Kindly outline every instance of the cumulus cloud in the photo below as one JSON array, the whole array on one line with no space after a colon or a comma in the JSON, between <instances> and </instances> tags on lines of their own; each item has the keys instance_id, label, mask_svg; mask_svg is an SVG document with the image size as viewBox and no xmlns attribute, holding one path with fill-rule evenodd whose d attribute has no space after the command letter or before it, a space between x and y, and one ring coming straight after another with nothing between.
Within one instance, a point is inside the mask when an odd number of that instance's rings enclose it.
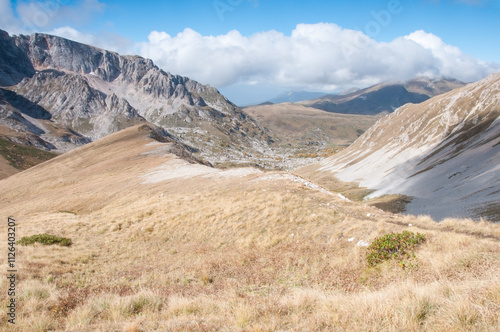
<instances>
[{"instance_id":1,"label":"cumulus cloud","mask_svg":"<svg viewBox=\"0 0 500 332\"><path fill-rule=\"evenodd\" d=\"M76 4L68 5L66 1L18 1L15 9L11 0L0 0L0 28L4 29L12 33L29 33L34 32L47 31L61 25L68 24L82 24L92 18L95 14L104 11L105 5L97 0L79 0Z\"/></svg>"},{"instance_id":2,"label":"cumulus cloud","mask_svg":"<svg viewBox=\"0 0 500 332\"><path fill-rule=\"evenodd\" d=\"M456 47L447 44L435 35L421 31L417 31L407 36L397 38L390 42L377 42L362 32L343 28L335 24L321 23L319 24L298 24L289 37L278 31L270 31L244 36L234 30L224 35L212 36L204 36L189 28L174 36L163 32L153 31L141 46L142 55L152 59L161 67L171 72L188 76L199 81L221 87L244 83L249 84L271 84L289 87L329 90L344 86L364 86L382 81L398 79L404 80L423 75L434 77L441 76L450 76L466 81L474 81L482 78L490 73L500 71L500 65L496 63L485 63L463 53Z\"/></svg>"},{"instance_id":3,"label":"cumulus cloud","mask_svg":"<svg viewBox=\"0 0 500 332\"><path fill-rule=\"evenodd\" d=\"M71 5L66 5L68 1L57 0L53 1L20 1L14 10L11 0L0 0L0 28L5 30L12 34L29 34L35 32L42 32L58 36L91 45L122 53L138 53L137 49L131 40L120 35L106 32L95 34L84 33L70 26L64 25L65 21L73 24L82 24L89 21L95 14L101 12L105 9L105 5L97 0L81 0Z\"/></svg>"},{"instance_id":4,"label":"cumulus cloud","mask_svg":"<svg viewBox=\"0 0 500 332\"><path fill-rule=\"evenodd\" d=\"M16 17L15 18L14 12L11 5L11 1L9 0L0 0L0 28L15 32L18 32L20 24L20 23Z\"/></svg>"},{"instance_id":5,"label":"cumulus cloud","mask_svg":"<svg viewBox=\"0 0 500 332\"><path fill-rule=\"evenodd\" d=\"M475 81L491 73L500 71L500 65L497 63L486 63L468 55L462 53L459 48L446 44L438 37L420 30L405 36L405 39L415 42L423 48L431 52L435 65L431 73L435 76L439 75L455 77L467 81Z\"/></svg>"},{"instance_id":6,"label":"cumulus cloud","mask_svg":"<svg viewBox=\"0 0 500 332\"><path fill-rule=\"evenodd\" d=\"M63 27L57 28L47 32L49 34L54 35L86 44L117 52L123 54L136 54L137 50L135 44L129 39L118 34L106 33L102 33L98 35L93 34L83 33L69 26L65 26Z\"/></svg>"}]
</instances>

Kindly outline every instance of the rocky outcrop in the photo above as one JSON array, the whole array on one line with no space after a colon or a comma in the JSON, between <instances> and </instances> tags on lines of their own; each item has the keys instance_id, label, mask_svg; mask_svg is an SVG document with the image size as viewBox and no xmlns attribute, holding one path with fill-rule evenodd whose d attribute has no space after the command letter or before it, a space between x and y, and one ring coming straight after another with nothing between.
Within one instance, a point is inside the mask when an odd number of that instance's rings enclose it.
<instances>
[{"instance_id":1,"label":"rocky outcrop","mask_svg":"<svg viewBox=\"0 0 500 332\"><path fill-rule=\"evenodd\" d=\"M1 30L0 35L0 86L4 86L4 102L18 119L18 123L32 123L31 130L24 129L43 138L61 150L73 148L70 141L61 139L58 134L61 130L73 132L85 140L75 140L76 145L103 137L121 129L143 122L148 122L160 126L172 134L178 141L194 147L207 159L218 157L222 154L238 156L242 147L252 149L258 146L265 146L270 138L265 130L257 125L255 121L248 117L214 88L197 82L185 77L168 73L157 67L151 60L136 56L123 56L119 54L51 35L41 34L10 36ZM55 126L59 129L54 132L51 128Z\"/></svg>"},{"instance_id":2,"label":"rocky outcrop","mask_svg":"<svg viewBox=\"0 0 500 332\"><path fill-rule=\"evenodd\" d=\"M31 77L35 72L32 64L27 54L16 45L15 39L11 38L7 32L0 30L0 86L10 86L16 84L26 77Z\"/></svg>"}]
</instances>

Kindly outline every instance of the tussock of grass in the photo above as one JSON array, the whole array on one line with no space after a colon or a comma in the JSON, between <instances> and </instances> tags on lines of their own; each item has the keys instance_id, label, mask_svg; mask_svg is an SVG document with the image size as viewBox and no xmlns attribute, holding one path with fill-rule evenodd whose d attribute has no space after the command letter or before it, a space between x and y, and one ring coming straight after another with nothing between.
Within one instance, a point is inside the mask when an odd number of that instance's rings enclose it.
<instances>
[{"instance_id":1,"label":"tussock of grass","mask_svg":"<svg viewBox=\"0 0 500 332\"><path fill-rule=\"evenodd\" d=\"M49 245L58 244L61 246L71 246L72 242L71 239L48 234L46 233L42 233L44 234L39 234L26 237L22 237L18 242L18 244L23 245L29 245L33 244L38 243L45 245Z\"/></svg>"},{"instance_id":2,"label":"tussock of grass","mask_svg":"<svg viewBox=\"0 0 500 332\"><path fill-rule=\"evenodd\" d=\"M369 266L374 266L387 260L393 259L397 260L399 265L404 268L412 265L412 261L416 258L414 251L416 246L424 242L426 237L419 233L416 234L409 231L404 231L401 233L391 233L376 238L369 246L366 258Z\"/></svg>"}]
</instances>

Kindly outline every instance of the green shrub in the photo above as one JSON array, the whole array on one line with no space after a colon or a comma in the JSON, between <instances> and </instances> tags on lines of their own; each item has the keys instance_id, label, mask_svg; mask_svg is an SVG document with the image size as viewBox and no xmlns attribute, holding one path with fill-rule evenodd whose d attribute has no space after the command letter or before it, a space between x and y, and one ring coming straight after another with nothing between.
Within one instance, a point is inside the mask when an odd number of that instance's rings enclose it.
<instances>
[{"instance_id":1,"label":"green shrub","mask_svg":"<svg viewBox=\"0 0 500 332\"><path fill-rule=\"evenodd\" d=\"M409 231L404 231L401 233L391 233L376 238L369 246L366 258L369 266L374 266L387 260L396 259L402 268L413 267L413 259L415 259L414 249L420 244L424 242L426 238L425 235L418 233L416 234Z\"/></svg>"},{"instance_id":2,"label":"green shrub","mask_svg":"<svg viewBox=\"0 0 500 332\"><path fill-rule=\"evenodd\" d=\"M44 233L45 234L40 234L34 235L27 237L22 237L18 242L18 244L24 245L28 245L36 243L40 243L44 245L49 245L58 244L62 246L70 246L72 243L71 239L57 236L51 235Z\"/></svg>"}]
</instances>

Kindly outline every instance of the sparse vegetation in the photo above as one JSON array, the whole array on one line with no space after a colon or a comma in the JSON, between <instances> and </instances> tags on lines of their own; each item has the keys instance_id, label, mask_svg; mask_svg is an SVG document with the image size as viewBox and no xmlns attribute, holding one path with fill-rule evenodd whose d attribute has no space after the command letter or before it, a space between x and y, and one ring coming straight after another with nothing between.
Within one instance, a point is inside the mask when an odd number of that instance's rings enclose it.
<instances>
[{"instance_id":1,"label":"sparse vegetation","mask_svg":"<svg viewBox=\"0 0 500 332\"><path fill-rule=\"evenodd\" d=\"M24 170L43 162L53 158L57 156L57 154L32 147L14 143L10 141L0 138L0 154L14 167L20 170Z\"/></svg>"},{"instance_id":2,"label":"sparse vegetation","mask_svg":"<svg viewBox=\"0 0 500 332\"><path fill-rule=\"evenodd\" d=\"M29 245L33 244L38 243L45 245L51 245L58 244L62 246L70 246L72 243L71 239L48 234L46 233L42 233L44 234L39 234L26 237L23 237L17 242L21 245Z\"/></svg>"},{"instance_id":3,"label":"sparse vegetation","mask_svg":"<svg viewBox=\"0 0 500 332\"><path fill-rule=\"evenodd\" d=\"M416 234L409 231L404 231L401 233L391 233L378 237L372 242L368 248L366 259L369 266L374 266L388 260L395 259L402 268L405 268L413 266L413 262L416 258L414 250L418 245L424 242L426 238L425 235L418 233Z\"/></svg>"},{"instance_id":4,"label":"sparse vegetation","mask_svg":"<svg viewBox=\"0 0 500 332\"><path fill-rule=\"evenodd\" d=\"M310 151L306 151L300 150L296 152L296 156L299 158L327 158L334 155L339 152L344 148L341 147L338 147L334 148L329 148L318 150Z\"/></svg>"},{"instance_id":5,"label":"sparse vegetation","mask_svg":"<svg viewBox=\"0 0 500 332\"><path fill-rule=\"evenodd\" d=\"M371 205L388 212L397 213L403 213L406 209L406 205L410 203L412 199L412 197L404 195L396 194L390 195L385 195L367 200L366 201L367 204Z\"/></svg>"}]
</instances>

